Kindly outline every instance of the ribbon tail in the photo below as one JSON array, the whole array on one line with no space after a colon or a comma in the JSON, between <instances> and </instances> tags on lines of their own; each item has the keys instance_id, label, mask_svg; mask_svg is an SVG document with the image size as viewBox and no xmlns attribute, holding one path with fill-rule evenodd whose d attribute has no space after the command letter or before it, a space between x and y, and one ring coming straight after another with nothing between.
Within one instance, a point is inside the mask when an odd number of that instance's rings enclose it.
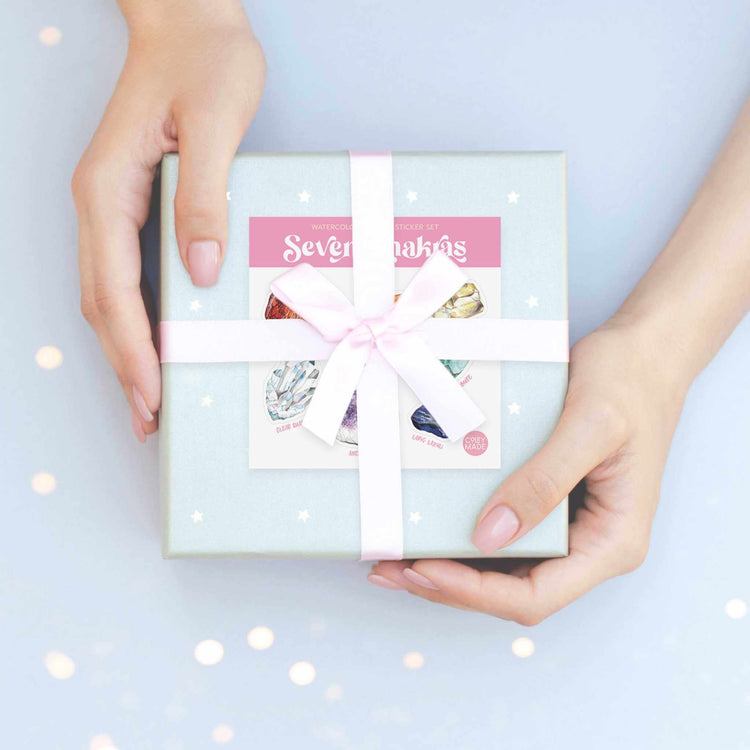
<instances>
[{"instance_id":1,"label":"ribbon tail","mask_svg":"<svg viewBox=\"0 0 750 750\"><path fill-rule=\"evenodd\" d=\"M403 523L398 396L398 376L377 350L373 350L357 387L361 544L361 560L403 559Z\"/></svg>"},{"instance_id":2,"label":"ribbon tail","mask_svg":"<svg viewBox=\"0 0 750 750\"><path fill-rule=\"evenodd\" d=\"M483 423L486 417L455 379L435 356L418 334L408 333L391 337L380 345L380 350L391 366L401 377L421 400L451 441L454 442Z\"/></svg>"},{"instance_id":3,"label":"ribbon tail","mask_svg":"<svg viewBox=\"0 0 750 750\"><path fill-rule=\"evenodd\" d=\"M372 349L371 345L354 344L350 338L346 338L336 347L324 368L303 420L303 426L329 445L333 444L349 403L367 363Z\"/></svg>"}]
</instances>

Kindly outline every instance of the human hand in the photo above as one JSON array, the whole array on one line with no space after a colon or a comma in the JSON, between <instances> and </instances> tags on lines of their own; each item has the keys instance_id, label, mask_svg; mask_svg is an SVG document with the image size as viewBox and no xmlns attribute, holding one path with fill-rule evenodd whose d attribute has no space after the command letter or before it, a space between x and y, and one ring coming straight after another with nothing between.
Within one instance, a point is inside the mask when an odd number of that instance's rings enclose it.
<instances>
[{"instance_id":1,"label":"human hand","mask_svg":"<svg viewBox=\"0 0 750 750\"><path fill-rule=\"evenodd\" d=\"M121 3L131 31L127 60L98 129L75 170L72 185L79 221L79 261L82 313L95 331L131 405L131 420L136 437L142 442L156 430L161 388L160 367L141 290L141 263L139 233L147 218L155 170L165 152L180 151L180 172L175 200L176 234L183 264L197 286L211 286L216 283L226 247L227 223L226 182L232 158L259 105L265 81L265 60L239 0L218 4L190 0L168 0L158 3Z\"/></svg>"},{"instance_id":2,"label":"human hand","mask_svg":"<svg viewBox=\"0 0 750 750\"><path fill-rule=\"evenodd\" d=\"M385 561L374 564L368 580L386 588L403 588L425 599L465 609L481 611L525 625L534 625L607 579L634 570L642 563L648 548L650 532L659 497L661 475L689 382L669 366L659 347L638 325L621 322L617 318L580 341L571 352L569 388L562 417L546 445L499 487L480 513L472 541L485 556L515 541L544 519L585 476L586 497L570 528L570 556L533 564L518 564L508 573L480 571L454 560Z\"/></svg>"}]
</instances>

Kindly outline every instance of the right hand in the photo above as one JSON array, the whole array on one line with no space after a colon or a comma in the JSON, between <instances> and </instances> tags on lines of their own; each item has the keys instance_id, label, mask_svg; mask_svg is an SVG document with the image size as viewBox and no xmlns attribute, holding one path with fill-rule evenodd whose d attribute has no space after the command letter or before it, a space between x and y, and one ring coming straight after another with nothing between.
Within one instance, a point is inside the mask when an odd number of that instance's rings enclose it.
<instances>
[{"instance_id":1,"label":"right hand","mask_svg":"<svg viewBox=\"0 0 750 750\"><path fill-rule=\"evenodd\" d=\"M232 1L206 11L203 3L187 1L166 11L170 3L159 3L129 20L131 35L126 63L100 124L74 172L72 185L79 221L79 261L82 313L95 331L131 407L131 422L137 438L142 442L157 429L156 415L161 399L160 367L141 290L141 260L138 234L147 219L155 169L165 152L180 152L179 178L175 199L176 235L183 264L197 287L215 284L226 249L227 221L226 181L232 158L259 105L265 82L265 58L240 3Z\"/></svg>"}]
</instances>

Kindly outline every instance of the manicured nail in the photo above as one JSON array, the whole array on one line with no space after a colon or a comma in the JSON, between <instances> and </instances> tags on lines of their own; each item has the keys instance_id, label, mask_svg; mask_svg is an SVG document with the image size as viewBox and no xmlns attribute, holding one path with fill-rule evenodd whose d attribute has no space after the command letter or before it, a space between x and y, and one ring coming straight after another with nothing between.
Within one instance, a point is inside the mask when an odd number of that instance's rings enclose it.
<instances>
[{"instance_id":1,"label":"manicured nail","mask_svg":"<svg viewBox=\"0 0 750 750\"><path fill-rule=\"evenodd\" d=\"M147 422L151 422L154 417L147 405L143 396L137 387L133 385L133 398L137 410L142 419Z\"/></svg>"},{"instance_id":2,"label":"manicured nail","mask_svg":"<svg viewBox=\"0 0 750 750\"><path fill-rule=\"evenodd\" d=\"M191 278L195 286L206 287L213 286L218 280L220 261L220 249L218 241L203 240L190 243L187 254L188 266Z\"/></svg>"},{"instance_id":3,"label":"manicured nail","mask_svg":"<svg viewBox=\"0 0 750 750\"><path fill-rule=\"evenodd\" d=\"M426 577L423 575L410 568L405 568L403 571L403 575L412 583L425 588L433 590L439 590L439 587L437 586Z\"/></svg>"},{"instance_id":4,"label":"manicured nail","mask_svg":"<svg viewBox=\"0 0 750 750\"><path fill-rule=\"evenodd\" d=\"M404 587L399 584L394 582L383 576L371 572L367 577L368 581L383 588L393 590L404 590Z\"/></svg>"},{"instance_id":5,"label":"manicured nail","mask_svg":"<svg viewBox=\"0 0 750 750\"><path fill-rule=\"evenodd\" d=\"M135 411L131 408L131 422L133 430L137 439L141 443L146 443L146 435Z\"/></svg>"},{"instance_id":6,"label":"manicured nail","mask_svg":"<svg viewBox=\"0 0 750 750\"><path fill-rule=\"evenodd\" d=\"M520 521L514 511L508 505L499 505L492 509L481 522L471 537L471 541L483 554L488 555L498 550L510 541L519 529Z\"/></svg>"}]
</instances>

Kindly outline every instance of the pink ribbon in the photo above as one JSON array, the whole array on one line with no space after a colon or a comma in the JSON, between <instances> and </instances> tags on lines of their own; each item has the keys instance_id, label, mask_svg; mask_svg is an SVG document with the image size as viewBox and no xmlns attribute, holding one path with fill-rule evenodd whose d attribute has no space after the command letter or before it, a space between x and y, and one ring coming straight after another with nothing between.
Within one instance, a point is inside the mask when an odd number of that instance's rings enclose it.
<instances>
[{"instance_id":1,"label":"pink ribbon","mask_svg":"<svg viewBox=\"0 0 750 750\"><path fill-rule=\"evenodd\" d=\"M451 441L457 440L483 422L485 417L437 358L499 360L568 361L568 321L470 320L433 319L431 315L467 281L464 274L444 253L433 253L394 304L392 167L390 153L350 153L353 243L354 304L312 266L304 263L281 275L270 285L274 294L304 320L165 322L160 323L161 362L267 361L310 358L328 360L303 420L303 426L332 445L353 393L357 389L361 548L362 560L403 558L403 533L397 376L401 376L426 406Z\"/></svg>"}]
</instances>

